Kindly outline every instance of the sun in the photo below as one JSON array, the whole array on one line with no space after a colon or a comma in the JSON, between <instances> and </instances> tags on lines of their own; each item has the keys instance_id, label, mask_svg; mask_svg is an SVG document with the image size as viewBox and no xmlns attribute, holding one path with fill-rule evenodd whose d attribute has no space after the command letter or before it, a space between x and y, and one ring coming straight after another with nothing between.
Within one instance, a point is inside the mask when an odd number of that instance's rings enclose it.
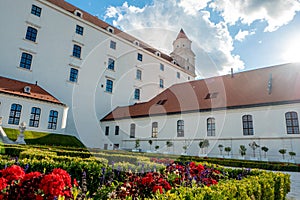
<instances>
[{"instance_id":1,"label":"sun","mask_svg":"<svg viewBox=\"0 0 300 200\"><path fill-rule=\"evenodd\" d=\"M287 43L285 47L284 49L283 47L283 59L287 62L300 62L300 38L299 36L300 34L298 34L297 37L292 37Z\"/></svg>"}]
</instances>

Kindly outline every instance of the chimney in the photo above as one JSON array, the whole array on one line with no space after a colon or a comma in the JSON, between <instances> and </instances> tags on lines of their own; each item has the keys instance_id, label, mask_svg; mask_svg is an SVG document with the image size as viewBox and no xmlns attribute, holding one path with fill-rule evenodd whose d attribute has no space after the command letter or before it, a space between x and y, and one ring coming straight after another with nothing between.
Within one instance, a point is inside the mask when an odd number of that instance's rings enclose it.
<instances>
[{"instance_id":1,"label":"chimney","mask_svg":"<svg viewBox=\"0 0 300 200\"><path fill-rule=\"evenodd\" d=\"M233 78L234 77L233 72L233 68L231 68L231 78Z\"/></svg>"},{"instance_id":2,"label":"chimney","mask_svg":"<svg viewBox=\"0 0 300 200\"><path fill-rule=\"evenodd\" d=\"M38 81L36 81L35 83L36 87L38 85Z\"/></svg>"}]
</instances>

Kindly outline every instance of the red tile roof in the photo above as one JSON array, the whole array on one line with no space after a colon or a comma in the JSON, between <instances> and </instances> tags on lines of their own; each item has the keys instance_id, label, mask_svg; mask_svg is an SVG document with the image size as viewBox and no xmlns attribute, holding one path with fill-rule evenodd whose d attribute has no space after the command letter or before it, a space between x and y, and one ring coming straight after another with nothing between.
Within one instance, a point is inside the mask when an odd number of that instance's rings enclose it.
<instances>
[{"instance_id":1,"label":"red tile roof","mask_svg":"<svg viewBox=\"0 0 300 200\"><path fill-rule=\"evenodd\" d=\"M106 29L108 28L106 27L113 27L114 29L114 34L132 43L135 41L139 41L139 46L147 51L151 52L152 53L158 52L160 51L154 48L142 41L122 31L117 28L112 26L105 22L101 20L97 17L90 14L82 10L67 2L63 0L46 0L49 2L71 13L74 13L76 9L77 10L78 10L83 13L83 14L82 18L87 21L101 28ZM167 61L172 62L173 60L170 56L161 52L161 57Z\"/></svg>"},{"instance_id":2,"label":"red tile roof","mask_svg":"<svg viewBox=\"0 0 300 200\"><path fill-rule=\"evenodd\" d=\"M247 71L234 74L232 78L231 75L226 75L188 82L174 85L147 102L125 107L118 107L100 121L106 121L125 118L144 117L155 115L175 114L189 112L202 112L217 109L229 109L247 107L282 104L287 103L300 102L300 63L295 64L287 64Z\"/></svg>"},{"instance_id":3,"label":"red tile roof","mask_svg":"<svg viewBox=\"0 0 300 200\"><path fill-rule=\"evenodd\" d=\"M178 34L176 39L183 38L189 39L188 38L182 28Z\"/></svg>"},{"instance_id":4,"label":"red tile roof","mask_svg":"<svg viewBox=\"0 0 300 200\"><path fill-rule=\"evenodd\" d=\"M0 76L0 93L1 93L18 96L37 100L44 101L57 104L64 105L64 104L50 94L38 85L28 83L15 80L3 77ZM25 87L28 86L31 88L30 93L25 93L24 91L24 87Z\"/></svg>"}]
</instances>

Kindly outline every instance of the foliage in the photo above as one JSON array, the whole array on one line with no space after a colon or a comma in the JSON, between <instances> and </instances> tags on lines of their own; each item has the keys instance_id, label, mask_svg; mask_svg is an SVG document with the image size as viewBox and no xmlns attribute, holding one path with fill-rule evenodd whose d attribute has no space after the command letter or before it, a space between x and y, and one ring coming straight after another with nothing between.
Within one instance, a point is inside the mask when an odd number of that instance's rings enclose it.
<instances>
[{"instance_id":1,"label":"foliage","mask_svg":"<svg viewBox=\"0 0 300 200\"><path fill-rule=\"evenodd\" d=\"M280 148L279 153L282 154L283 158L284 159L285 159L284 154L286 153L286 149L281 149Z\"/></svg>"},{"instance_id":2,"label":"foliage","mask_svg":"<svg viewBox=\"0 0 300 200\"><path fill-rule=\"evenodd\" d=\"M141 140L137 139L135 141L135 149L138 149L140 146L140 141Z\"/></svg>"},{"instance_id":3,"label":"foliage","mask_svg":"<svg viewBox=\"0 0 300 200\"><path fill-rule=\"evenodd\" d=\"M172 142L168 140L167 142L166 140L166 144L168 148L173 146L173 143Z\"/></svg>"},{"instance_id":4,"label":"foliage","mask_svg":"<svg viewBox=\"0 0 300 200\"><path fill-rule=\"evenodd\" d=\"M240 147L239 151L241 155L241 156L245 156L246 154L247 149L244 145L240 145Z\"/></svg>"},{"instance_id":5,"label":"foliage","mask_svg":"<svg viewBox=\"0 0 300 200\"><path fill-rule=\"evenodd\" d=\"M296 153L294 152L289 152L289 154L292 160L296 155Z\"/></svg>"},{"instance_id":6,"label":"foliage","mask_svg":"<svg viewBox=\"0 0 300 200\"><path fill-rule=\"evenodd\" d=\"M227 151L228 157L231 150L231 147L225 147L224 151L225 149L226 153Z\"/></svg>"},{"instance_id":7,"label":"foliage","mask_svg":"<svg viewBox=\"0 0 300 200\"><path fill-rule=\"evenodd\" d=\"M262 151L264 151L264 155L265 155L264 157L266 158L266 152L267 153L269 149L265 146L261 147Z\"/></svg>"},{"instance_id":8,"label":"foliage","mask_svg":"<svg viewBox=\"0 0 300 200\"><path fill-rule=\"evenodd\" d=\"M220 155L222 155L223 149L224 146L221 144L218 145L218 146L220 153Z\"/></svg>"}]
</instances>

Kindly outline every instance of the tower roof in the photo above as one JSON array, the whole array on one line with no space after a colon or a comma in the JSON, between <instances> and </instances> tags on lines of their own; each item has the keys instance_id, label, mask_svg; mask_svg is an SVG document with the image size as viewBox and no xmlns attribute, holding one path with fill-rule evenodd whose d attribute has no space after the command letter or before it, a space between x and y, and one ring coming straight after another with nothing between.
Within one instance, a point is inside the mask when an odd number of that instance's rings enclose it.
<instances>
[{"instance_id":1,"label":"tower roof","mask_svg":"<svg viewBox=\"0 0 300 200\"><path fill-rule=\"evenodd\" d=\"M182 28L181 28L180 32L178 34L176 39L183 38L189 39L188 38Z\"/></svg>"}]
</instances>

